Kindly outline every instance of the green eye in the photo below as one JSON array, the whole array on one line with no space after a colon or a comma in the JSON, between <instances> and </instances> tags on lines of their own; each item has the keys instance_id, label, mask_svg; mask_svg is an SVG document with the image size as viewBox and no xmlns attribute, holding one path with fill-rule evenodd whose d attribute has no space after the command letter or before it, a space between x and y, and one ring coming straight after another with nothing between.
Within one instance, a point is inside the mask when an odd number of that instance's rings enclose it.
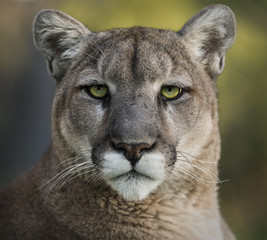
<instances>
[{"instance_id":1,"label":"green eye","mask_svg":"<svg viewBox=\"0 0 267 240\"><path fill-rule=\"evenodd\" d=\"M97 98L101 98L105 97L108 93L108 88L106 86L102 85L93 85L89 86L89 90L88 88L90 94L94 97Z\"/></svg>"},{"instance_id":2,"label":"green eye","mask_svg":"<svg viewBox=\"0 0 267 240\"><path fill-rule=\"evenodd\" d=\"M164 86L166 87L162 87L161 92L161 93L166 99L171 100L178 98L182 94L183 90L184 89L174 86Z\"/></svg>"}]
</instances>

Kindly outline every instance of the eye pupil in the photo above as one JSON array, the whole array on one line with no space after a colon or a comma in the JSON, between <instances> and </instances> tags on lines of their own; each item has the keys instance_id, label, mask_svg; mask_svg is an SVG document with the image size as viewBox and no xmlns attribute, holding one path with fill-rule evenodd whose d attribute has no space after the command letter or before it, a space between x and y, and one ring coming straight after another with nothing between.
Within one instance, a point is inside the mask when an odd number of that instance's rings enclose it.
<instances>
[{"instance_id":1,"label":"eye pupil","mask_svg":"<svg viewBox=\"0 0 267 240\"><path fill-rule=\"evenodd\" d=\"M87 92L91 97L99 99L106 97L108 93L108 88L104 85L91 85L86 88L87 90Z\"/></svg>"}]
</instances>

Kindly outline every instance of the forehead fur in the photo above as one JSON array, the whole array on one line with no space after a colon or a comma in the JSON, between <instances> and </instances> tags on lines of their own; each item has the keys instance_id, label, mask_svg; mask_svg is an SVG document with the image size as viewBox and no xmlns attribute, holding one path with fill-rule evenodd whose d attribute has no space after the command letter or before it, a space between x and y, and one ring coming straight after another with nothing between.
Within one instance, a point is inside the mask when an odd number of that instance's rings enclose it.
<instances>
[{"instance_id":1,"label":"forehead fur","mask_svg":"<svg viewBox=\"0 0 267 240\"><path fill-rule=\"evenodd\" d=\"M135 27L124 29L117 29L90 35L86 41L86 46L81 54L83 63L76 63L82 73L81 65L84 69L88 68L95 69L97 74L104 80L114 81L133 82L154 81L158 79L170 79L174 75L184 75L185 72L191 74L196 71L196 67L190 58L179 35L171 31L139 27Z\"/></svg>"}]
</instances>

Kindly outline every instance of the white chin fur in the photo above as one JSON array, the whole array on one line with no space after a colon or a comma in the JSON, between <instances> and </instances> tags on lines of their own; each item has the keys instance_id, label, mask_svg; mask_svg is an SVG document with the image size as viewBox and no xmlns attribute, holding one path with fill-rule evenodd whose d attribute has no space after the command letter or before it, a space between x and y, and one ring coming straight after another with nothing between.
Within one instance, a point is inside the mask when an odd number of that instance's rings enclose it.
<instances>
[{"instance_id":1,"label":"white chin fur","mask_svg":"<svg viewBox=\"0 0 267 240\"><path fill-rule=\"evenodd\" d=\"M147 178L143 176L130 177L128 173L127 175L117 178L119 179L108 181L108 182L114 190L116 190L125 200L130 201L139 201L145 199L151 192L157 188L160 183L160 181L152 180Z\"/></svg>"},{"instance_id":2,"label":"white chin fur","mask_svg":"<svg viewBox=\"0 0 267 240\"><path fill-rule=\"evenodd\" d=\"M144 199L162 183L165 175L164 170L164 156L161 154L145 154L139 161L133 169L129 161L125 158L123 154L113 152L105 155L104 159L102 172L104 178L109 185L122 196L125 200L130 201L139 201ZM134 170L136 172L134 174L130 171Z\"/></svg>"}]
</instances>

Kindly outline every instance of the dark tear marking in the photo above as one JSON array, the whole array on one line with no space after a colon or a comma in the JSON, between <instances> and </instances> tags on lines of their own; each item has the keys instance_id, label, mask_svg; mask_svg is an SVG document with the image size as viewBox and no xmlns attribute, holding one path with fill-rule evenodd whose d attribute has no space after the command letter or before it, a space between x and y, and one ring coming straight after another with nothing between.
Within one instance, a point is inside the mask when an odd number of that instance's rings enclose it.
<instances>
[{"instance_id":1,"label":"dark tear marking","mask_svg":"<svg viewBox=\"0 0 267 240\"><path fill-rule=\"evenodd\" d=\"M170 150L170 157L167 162L167 166L169 167L173 167L177 160L176 148L174 146L170 145L168 145L168 147Z\"/></svg>"},{"instance_id":2,"label":"dark tear marking","mask_svg":"<svg viewBox=\"0 0 267 240\"><path fill-rule=\"evenodd\" d=\"M91 159L94 165L97 166L101 165L102 161L101 162L102 158L102 154L100 154L106 152L107 143L105 143L104 138L102 141L97 143L93 145L93 147L91 151Z\"/></svg>"}]
</instances>

